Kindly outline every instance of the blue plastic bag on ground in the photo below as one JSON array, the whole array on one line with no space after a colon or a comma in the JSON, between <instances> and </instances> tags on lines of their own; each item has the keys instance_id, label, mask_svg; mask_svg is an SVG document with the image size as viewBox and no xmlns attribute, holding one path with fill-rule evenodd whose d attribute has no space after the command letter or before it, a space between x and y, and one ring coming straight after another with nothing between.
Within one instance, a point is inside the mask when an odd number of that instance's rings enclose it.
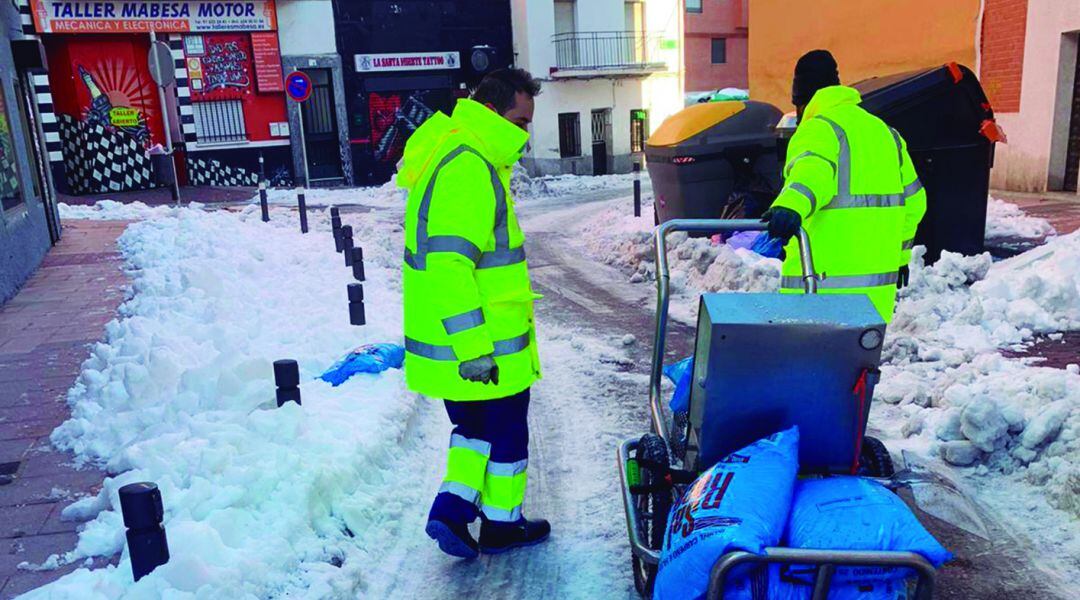
<instances>
[{"instance_id":1,"label":"blue plastic bag on ground","mask_svg":"<svg viewBox=\"0 0 1080 600\"><path fill-rule=\"evenodd\" d=\"M687 412L688 408L690 385L693 369L693 357L687 357L673 364L667 365L663 368L664 375L676 386L669 405L672 412Z\"/></svg>"},{"instance_id":2,"label":"blue plastic bag on ground","mask_svg":"<svg viewBox=\"0 0 1080 600\"><path fill-rule=\"evenodd\" d=\"M937 568L953 557L920 523L908 507L897 495L874 481L857 477L828 477L821 479L800 480L796 486L788 524L787 545L793 548L904 551L920 554ZM877 584L914 575L909 569L882 567L837 567L833 580L839 583ZM783 574L789 580L813 581L813 567L788 566Z\"/></svg>"},{"instance_id":3,"label":"blue plastic bag on ground","mask_svg":"<svg viewBox=\"0 0 1080 600\"><path fill-rule=\"evenodd\" d=\"M703 597L707 590L709 575L715 561L726 552L740 550L758 553L765 547L778 544L787 520L798 467L799 430L795 427L765 438L729 455L704 473L689 487L670 512L654 590L654 600L693 599Z\"/></svg>"},{"instance_id":4,"label":"blue plastic bag on ground","mask_svg":"<svg viewBox=\"0 0 1080 600\"><path fill-rule=\"evenodd\" d=\"M379 373L390 368L401 368L404 360L404 348L395 344L380 343L361 346L353 350L320 375L319 379L330 383L335 387L343 383L357 373Z\"/></svg>"}]
</instances>

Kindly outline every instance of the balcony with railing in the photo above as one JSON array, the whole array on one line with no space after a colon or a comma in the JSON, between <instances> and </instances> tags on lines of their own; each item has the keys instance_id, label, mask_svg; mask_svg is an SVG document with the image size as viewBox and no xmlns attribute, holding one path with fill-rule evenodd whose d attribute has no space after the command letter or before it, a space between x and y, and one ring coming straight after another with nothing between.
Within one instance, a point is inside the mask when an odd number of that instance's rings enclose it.
<instances>
[{"instance_id":1,"label":"balcony with railing","mask_svg":"<svg viewBox=\"0 0 1080 600\"><path fill-rule=\"evenodd\" d=\"M564 78L618 76L627 77L644 76L667 69L667 65L660 55L661 36L632 31L612 31L608 32L573 32L557 34L551 38L555 51L555 64L552 70L552 76Z\"/></svg>"}]
</instances>

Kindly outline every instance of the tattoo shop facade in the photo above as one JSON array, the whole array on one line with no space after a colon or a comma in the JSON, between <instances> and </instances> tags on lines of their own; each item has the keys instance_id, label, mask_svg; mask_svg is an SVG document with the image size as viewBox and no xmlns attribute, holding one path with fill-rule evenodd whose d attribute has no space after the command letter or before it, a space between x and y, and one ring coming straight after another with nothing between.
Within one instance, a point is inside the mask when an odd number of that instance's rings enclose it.
<instances>
[{"instance_id":1,"label":"tattoo shop facade","mask_svg":"<svg viewBox=\"0 0 1080 600\"><path fill-rule=\"evenodd\" d=\"M333 0L337 47L344 66L348 137L357 184L379 184L389 180L412 132L437 110L449 114L458 98L466 97L484 75L492 70L513 65L510 0Z\"/></svg>"},{"instance_id":2,"label":"tattoo shop facade","mask_svg":"<svg viewBox=\"0 0 1080 600\"><path fill-rule=\"evenodd\" d=\"M293 184L302 157L298 127L291 122L284 90L282 44L278 28L278 7L274 0L231 1L189 0L182 1L126 0L68 2L55 0L19 0L25 33L40 36L47 53L49 73L35 80L35 90L49 145L49 156L57 188L70 194L89 194L152 188L170 184L169 157L160 155L172 142L174 163L181 185L255 186L262 172L272 185ZM148 59L152 37L169 45L176 83L161 90L151 78ZM313 101L322 102L328 115L305 107L305 126L310 116L333 120L333 93L316 89ZM346 172L336 150L331 182L343 183ZM312 3L281 0L281 5Z\"/></svg>"}]
</instances>

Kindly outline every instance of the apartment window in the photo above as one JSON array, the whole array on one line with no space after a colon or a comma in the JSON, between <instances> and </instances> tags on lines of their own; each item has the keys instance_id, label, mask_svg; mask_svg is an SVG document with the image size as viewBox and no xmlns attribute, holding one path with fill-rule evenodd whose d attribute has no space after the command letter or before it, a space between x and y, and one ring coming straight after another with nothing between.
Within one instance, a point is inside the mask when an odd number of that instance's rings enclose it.
<instances>
[{"instance_id":1,"label":"apartment window","mask_svg":"<svg viewBox=\"0 0 1080 600\"><path fill-rule=\"evenodd\" d=\"M686 0L686 8L687 12L694 13L702 13L702 0Z\"/></svg>"},{"instance_id":2,"label":"apartment window","mask_svg":"<svg viewBox=\"0 0 1080 600\"><path fill-rule=\"evenodd\" d=\"M631 110L630 117L630 135L631 153L639 153L644 152L644 145L648 135L648 111L644 109Z\"/></svg>"},{"instance_id":3,"label":"apartment window","mask_svg":"<svg viewBox=\"0 0 1080 600\"><path fill-rule=\"evenodd\" d=\"M558 115L559 127L559 135L560 157L564 158L581 156L580 117L580 113L562 113Z\"/></svg>"},{"instance_id":4,"label":"apartment window","mask_svg":"<svg viewBox=\"0 0 1080 600\"><path fill-rule=\"evenodd\" d=\"M15 208L23 203L19 188L19 182L17 160L11 126L11 120L2 87L0 87L0 205L5 211ZM12 113L16 107L12 105Z\"/></svg>"},{"instance_id":5,"label":"apartment window","mask_svg":"<svg viewBox=\"0 0 1080 600\"><path fill-rule=\"evenodd\" d=\"M576 3L572 0L556 0L554 3L554 34L559 34L572 33L576 31Z\"/></svg>"},{"instance_id":6,"label":"apartment window","mask_svg":"<svg viewBox=\"0 0 1080 600\"><path fill-rule=\"evenodd\" d=\"M712 64L726 64L726 38L712 38L711 51L711 60Z\"/></svg>"},{"instance_id":7,"label":"apartment window","mask_svg":"<svg viewBox=\"0 0 1080 600\"><path fill-rule=\"evenodd\" d=\"M247 136L243 105L240 99L193 102L196 133L198 142L206 144L247 141Z\"/></svg>"}]
</instances>

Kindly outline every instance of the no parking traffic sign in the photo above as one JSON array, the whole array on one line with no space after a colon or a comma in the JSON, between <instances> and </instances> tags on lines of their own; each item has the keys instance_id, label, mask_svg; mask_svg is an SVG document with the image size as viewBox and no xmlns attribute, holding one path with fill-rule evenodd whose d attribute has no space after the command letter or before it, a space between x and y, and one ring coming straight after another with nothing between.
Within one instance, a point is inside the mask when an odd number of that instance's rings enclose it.
<instances>
[{"instance_id":1,"label":"no parking traffic sign","mask_svg":"<svg viewBox=\"0 0 1080 600\"><path fill-rule=\"evenodd\" d=\"M285 85L285 89L288 96L295 101L300 102L306 101L310 96L312 92L312 85L309 77L303 71L294 71L288 75Z\"/></svg>"}]
</instances>

